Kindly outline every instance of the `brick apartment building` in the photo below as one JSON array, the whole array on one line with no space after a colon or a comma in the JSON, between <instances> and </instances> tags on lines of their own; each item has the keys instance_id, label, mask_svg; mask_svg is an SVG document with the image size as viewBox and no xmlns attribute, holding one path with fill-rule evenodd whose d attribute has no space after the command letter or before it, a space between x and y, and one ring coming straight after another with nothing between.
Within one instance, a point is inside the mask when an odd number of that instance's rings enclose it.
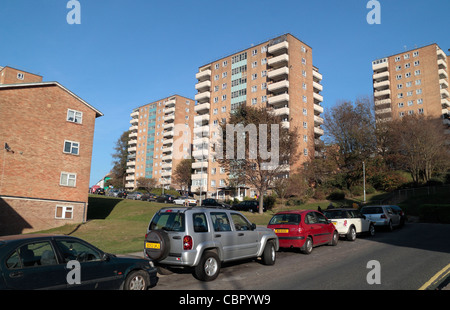
<instances>
[{"instance_id":1,"label":"brick apartment building","mask_svg":"<svg viewBox=\"0 0 450 310\"><path fill-rule=\"evenodd\" d=\"M76 95L57 82L43 82L41 76L9 67L0 68L0 235L5 234L21 233L45 229L70 223L79 223L86 220L91 160L95 120L103 114Z\"/></svg>"},{"instance_id":2,"label":"brick apartment building","mask_svg":"<svg viewBox=\"0 0 450 310\"><path fill-rule=\"evenodd\" d=\"M191 133L193 126L195 112L194 111L195 100L178 95L174 95L150 103L134 109L131 114L130 127L127 167L126 184L126 189L132 189L136 188L136 181L141 177L157 179L159 185L166 188L173 187L171 188L181 189L179 185L173 182L172 174L175 170L180 161L186 158L190 158L191 152L192 137Z\"/></svg>"},{"instance_id":3,"label":"brick apartment building","mask_svg":"<svg viewBox=\"0 0 450 310\"><path fill-rule=\"evenodd\" d=\"M196 77L198 81L195 87L197 91L193 135L193 161L192 192L205 193L207 197L234 197L229 196L231 192L227 187L228 176L215 159L211 151L215 128L223 121L227 119L230 113L242 105L261 107L266 107L282 117L282 125L297 127L299 131L298 152L300 157L296 165L286 170L285 176L316 154L316 146L324 132L321 126L323 122L321 115L323 111L322 102L324 97L320 94L323 89L321 84L322 76L313 64L312 48L292 35L286 34L207 64L200 67ZM245 196L254 196L256 192L250 186L243 186L237 190L240 200Z\"/></svg>"},{"instance_id":4,"label":"brick apartment building","mask_svg":"<svg viewBox=\"0 0 450 310\"><path fill-rule=\"evenodd\" d=\"M415 114L421 114L442 120L446 128L450 123L448 118L450 107L449 81L450 69L449 56L436 44L430 45L418 48L376 60L372 62L373 76L373 84L375 108L375 113L377 120L381 121L385 120L398 119L406 115ZM450 130L444 129L448 133L450 134Z\"/></svg>"}]
</instances>

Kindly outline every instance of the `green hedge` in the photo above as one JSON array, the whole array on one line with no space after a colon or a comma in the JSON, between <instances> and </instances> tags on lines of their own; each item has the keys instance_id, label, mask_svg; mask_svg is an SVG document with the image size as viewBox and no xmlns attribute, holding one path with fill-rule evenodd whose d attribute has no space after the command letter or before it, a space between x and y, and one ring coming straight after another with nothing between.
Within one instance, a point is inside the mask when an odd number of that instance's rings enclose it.
<instances>
[{"instance_id":1,"label":"green hedge","mask_svg":"<svg viewBox=\"0 0 450 310\"><path fill-rule=\"evenodd\" d=\"M425 204L420 206L418 211L419 211L420 220L424 222L446 223L450 225L450 204Z\"/></svg>"}]
</instances>

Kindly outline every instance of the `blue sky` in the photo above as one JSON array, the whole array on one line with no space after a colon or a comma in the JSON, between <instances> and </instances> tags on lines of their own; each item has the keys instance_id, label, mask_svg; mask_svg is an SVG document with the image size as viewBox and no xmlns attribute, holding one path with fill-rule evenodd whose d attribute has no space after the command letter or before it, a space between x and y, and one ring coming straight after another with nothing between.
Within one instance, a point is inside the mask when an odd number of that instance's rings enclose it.
<instances>
[{"instance_id":1,"label":"blue sky","mask_svg":"<svg viewBox=\"0 0 450 310\"><path fill-rule=\"evenodd\" d=\"M66 21L68 0L0 0L0 66L9 66L42 75L45 81L57 81L105 114L96 121L90 185L96 184L112 167L112 153L115 142L129 127L131 109L174 94L193 98L195 94L195 75L199 66L285 33L291 33L313 48L313 62L323 75L323 91L325 112L338 101L372 94L371 61L420 46L436 43L445 51L450 47L450 0L381 0L381 25L369 25L366 20L368 0L323 0L317 1L295 0L229 0L225 1L211 0L158 1L148 0L81 0L81 25L69 25Z\"/></svg>"}]
</instances>

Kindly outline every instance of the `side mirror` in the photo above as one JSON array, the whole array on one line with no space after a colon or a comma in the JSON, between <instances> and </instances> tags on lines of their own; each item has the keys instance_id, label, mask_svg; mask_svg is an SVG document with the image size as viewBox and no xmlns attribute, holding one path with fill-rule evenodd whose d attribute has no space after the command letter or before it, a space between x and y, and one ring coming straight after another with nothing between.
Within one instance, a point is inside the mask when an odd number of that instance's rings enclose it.
<instances>
[{"instance_id":1,"label":"side mirror","mask_svg":"<svg viewBox=\"0 0 450 310\"><path fill-rule=\"evenodd\" d=\"M110 259L110 257L108 253L103 253L102 260L105 261L109 261Z\"/></svg>"},{"instance_id":2,"label":"side mirror","mask_svg":"<svg viewBox=\"0 0 450 310\"><path fill-rule=\"evenodd\" d=\"M253 230L257 229L256 228L256 224L252 223L251 228Z\"/></svg>"}]
</instances>

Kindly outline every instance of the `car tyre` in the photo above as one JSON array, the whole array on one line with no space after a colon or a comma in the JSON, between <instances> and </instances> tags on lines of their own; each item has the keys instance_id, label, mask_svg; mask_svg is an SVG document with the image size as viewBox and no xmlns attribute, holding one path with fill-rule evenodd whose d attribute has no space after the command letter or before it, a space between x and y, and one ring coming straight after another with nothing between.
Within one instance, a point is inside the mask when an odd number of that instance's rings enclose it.
<instances>
[{"instance_id":1,"label":"car tyre","mask_svg":"<svg viewBox=\"0 0 450 310\"><path fill-rule=\"evenodd\" d=\"M199 280L207 282L215 280L218 276L220 272L220 267L221 263L219 257L215 252L211 251L206 251L201 258L199 263L194 269L194 276Z\"/></svg>"},{"instance_id":2,"label":"car tyre","mask_svg":"<svg viewBox=\"0 0 450 310\"><path fill-rule=\"evenodd\" d=\"M333 233L332 239L331 240L329 244L329 245L334 246L336 246L338 244L339 236L338 232L335 230Z\"/></svg>"},{"instance_id":3,"label":"car tyre","mask_svg":"<svg viewBox=\"0 0 450 310\"><path fill-rule=\"evenodd\" d=\"M268 240L266 244L262 255L261 257L262 259L262 263L265 265L274 265L276 260L276 252L274 243L272 240Z\"/></svg>"},{"instance_id":4,"label":"car tyre","mask_svg":"<svg viewBox=\"0 0 450 310\"><path fill-rule=\"evenodd\" d=\"M349 229L348 233L347 233L346 237L348 241L355 241L356 239L356 230L354 226L351 226Z\"/></svg>"},{"instance_id":5,"label":"car tyre","mask_svg":"<svg viewBox=\"0 0 450 310\"><path fill-rule=\"evenodd\" d=\"M168 235L165 231L161 230L153 230L148 233L146 240L146 242L152 242L161 244L159 249L152 249L146 248L146 253L149 258L158 261L165 259L168 256L170 248L170 240Z\"/></svg>"},{"instance_id":6,"label":"car tyre","mask_svg":"<svg viewBox=\"0 0 450 310\"><path fill-rule=\"evenodd\" d=\"M313 242L311 238L312 237L307 237L304 244L300 249L300 250L303 254L307 254L307 255L311 254L311 253L313 249Z\"/></svg>"},{"instance_id":7,"label":"car tyre","mask_svg":"<svg viewBox=\"0 0 450 310\"><path fill-rule=\"evenodd\" d=\"M375 234L375 227L372 223L369 227L369 232L368 230L369 236L373 237Z\"/></svg>"},{"instance_id":8,"label":"car tyre","mask_svg":"<svg viewBox=\"0 0 450 310\"><path fill-rule=\"evenodd\" d=\"M124 290L147 290L147 289L150 285L150 281L148 273L142 270L135 270L137 271L132 271L126 278L125 282L124 283Z\"/></svg>"}]
</instances>

